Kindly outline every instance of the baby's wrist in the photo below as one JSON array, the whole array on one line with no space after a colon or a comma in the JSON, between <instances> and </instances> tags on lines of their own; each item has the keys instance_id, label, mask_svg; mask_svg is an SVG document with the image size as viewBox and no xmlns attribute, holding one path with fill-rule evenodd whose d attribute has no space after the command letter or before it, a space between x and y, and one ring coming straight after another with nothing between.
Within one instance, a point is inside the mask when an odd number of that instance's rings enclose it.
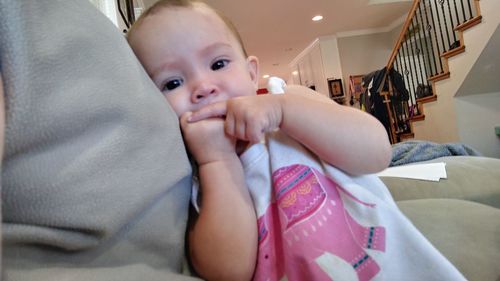
<instances>
[{"instance_id":1,"label":"baby's wrist","mask_svg":"<svg viewBox=\"0 0 500 281\"><path fill-rule=\"evenodd\" d=\"M240 163L239 157L238 157L236 153L226 153L219 155L215 156L213 155L206 157L199 158L199 159L195 157L197 163L200 168L203 166L210 165L212 166L217 165L223 166L232 164L236 163Z\"/></svg>"},{"instance_id":2,"label":"baby's wrist","mask_svg":"<svg viewBox=\"0 0 500 281\"><path fill-rule=\"evenodd\" d=\"M278 126L280 129L285 119L287 107L288 99L290 98L289 95L284 94L282 95L276 95L276 96L278 100L279 110L278 114L280 115L278 120L280 120Z\"/></svg>"}]
</instances>

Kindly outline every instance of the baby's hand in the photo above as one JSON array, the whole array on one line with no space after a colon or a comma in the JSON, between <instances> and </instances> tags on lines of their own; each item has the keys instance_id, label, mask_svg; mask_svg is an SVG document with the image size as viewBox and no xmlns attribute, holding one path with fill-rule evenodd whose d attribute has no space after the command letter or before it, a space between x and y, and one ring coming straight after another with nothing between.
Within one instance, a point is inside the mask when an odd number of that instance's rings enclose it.
<instances>
[{"instance_id":1,"label":"baby's hand","mask_svg":"<svg viewBox=\"0 0 500 281\"><path fill-rule=\"evenodd\" d=\"M208 105L193 113L188 121L193 122L209 118L226 115L225 120L224 129L227 134L241 140L249 141L253 143L256 143L262 140L265 133L275 130L281 126L284 97L283 95L264 95L260 96L247 96L237 97L229 100Z\"/></svg>"},{"instance_id":2,"label":"baby's hand","mask_svg":"<svg viewBox=\"0 0 500 281\"><path fill-rule=\"evenodd\" d=\"M196 160L199 165L217 161L222 161L231 157L236 156L235 147L236 139L224 133L224 120L220 118L212 118L206 119L196 122L186 122L192 113L190 112L186 112L181 116L180 121L183 136L189 150Z\"/></svg>"}]
</instances>

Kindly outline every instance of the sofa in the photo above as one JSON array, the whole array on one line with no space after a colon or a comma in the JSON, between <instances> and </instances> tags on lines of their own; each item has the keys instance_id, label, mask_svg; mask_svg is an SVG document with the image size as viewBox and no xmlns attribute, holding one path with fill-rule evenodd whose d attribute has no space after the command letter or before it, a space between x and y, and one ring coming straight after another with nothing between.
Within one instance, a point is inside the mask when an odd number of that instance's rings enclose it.
<instances>
[{"instance_id":1,"label":"sofa","mask_svg":"<svg viewBox=\"0 0 500 281\"><path fill-rule=\"evenodd\" d=\"M401 210L428 239L439 250L459 269L468 280L475 281L495 281L500 280L500 159L474 156L447 156L418 163L433 163L442 162L446 163L447 179L442 179L438 182L389 177L381 177L382 181L386 184Z\"/></svg>"}]
</instances>

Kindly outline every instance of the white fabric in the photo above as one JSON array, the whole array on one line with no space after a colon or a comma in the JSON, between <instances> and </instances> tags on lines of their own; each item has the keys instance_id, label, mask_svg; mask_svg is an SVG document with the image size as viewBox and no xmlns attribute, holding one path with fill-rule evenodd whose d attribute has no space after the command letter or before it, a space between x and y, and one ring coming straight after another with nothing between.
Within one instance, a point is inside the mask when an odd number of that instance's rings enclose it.
<instances>
[{"instance_id":1,"label":"white fabric","mask_svg":"<svg viewBox=\"0 0 500 281\"><path fill-rule=\"evenodd\" d=\"M385 228L385 252L369 249L365 250L380 267L380 271L371 280L454 280L465 280L463 276L436 250L398 209L387 188L376 176L372 175L353 177L323 162L297 142L278 131L267 136L266 143L255 144L242 155L241 159L245 172L247 184L254 202L257 215L261 217L274 199L272 175L277 169L295 164L300 164L313 168L330 178L358 200L376 205L376 213L368 209L344 194L341 196L347 212L361 225L379 225ZM359 280L357 279L344 279L353 275L353 270L349 271L345 267L339 267L339 258L326 251L325 255L318 257L316 261L329 276L344 276L338 280ZM324 237L329 240L336 237Z\"/></svg>"},{"instance_id":2,"label":"white fabric","mask_svg":"<svg viewBox=\"0 0 500 281\"><path fill-rule=\"evenodd\" d=\"M284 80L278 77L273 77L270 77L268 81L267 90L272 94L284 94L284 89L286 86L286 84Z\"/></svg>"}]
</instances>

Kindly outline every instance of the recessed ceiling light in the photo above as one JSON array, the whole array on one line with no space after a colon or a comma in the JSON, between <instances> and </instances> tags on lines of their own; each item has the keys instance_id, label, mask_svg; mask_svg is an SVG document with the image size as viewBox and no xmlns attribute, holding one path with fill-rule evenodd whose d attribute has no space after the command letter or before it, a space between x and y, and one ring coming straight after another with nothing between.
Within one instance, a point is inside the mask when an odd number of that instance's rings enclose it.
<instances>
[{"instance_id":1,"label":"recessed ceiling light","mask_svg":"<svg viewBox=\"0 0 500 281\"><path fill-rule=\"evenodd\" d=\"M268 74L264 75L263 74L262 78L266 79L270 77L270 75L266 75Z\"/></svg>"},{"instance_id":2,"label":"recessed ceiling light","mask_svg":"<svg viewBox=\"0 0 500 281\"><path fill-rule=\"evenodd\" d=\"M311 19L314 21L319 21L323 19L323 16L319 15L315 16Z\"/></svg>"},{"instance_id":3,"label":"recessed ceiling light","mask_svg":"<svg viewBox=\"0 0 500 281\"><path fill-rule=\"evenodd\" d=\"M293 71L292 74L294 75L298 75L298 71Z\"/></svg>"}]
</instances>

